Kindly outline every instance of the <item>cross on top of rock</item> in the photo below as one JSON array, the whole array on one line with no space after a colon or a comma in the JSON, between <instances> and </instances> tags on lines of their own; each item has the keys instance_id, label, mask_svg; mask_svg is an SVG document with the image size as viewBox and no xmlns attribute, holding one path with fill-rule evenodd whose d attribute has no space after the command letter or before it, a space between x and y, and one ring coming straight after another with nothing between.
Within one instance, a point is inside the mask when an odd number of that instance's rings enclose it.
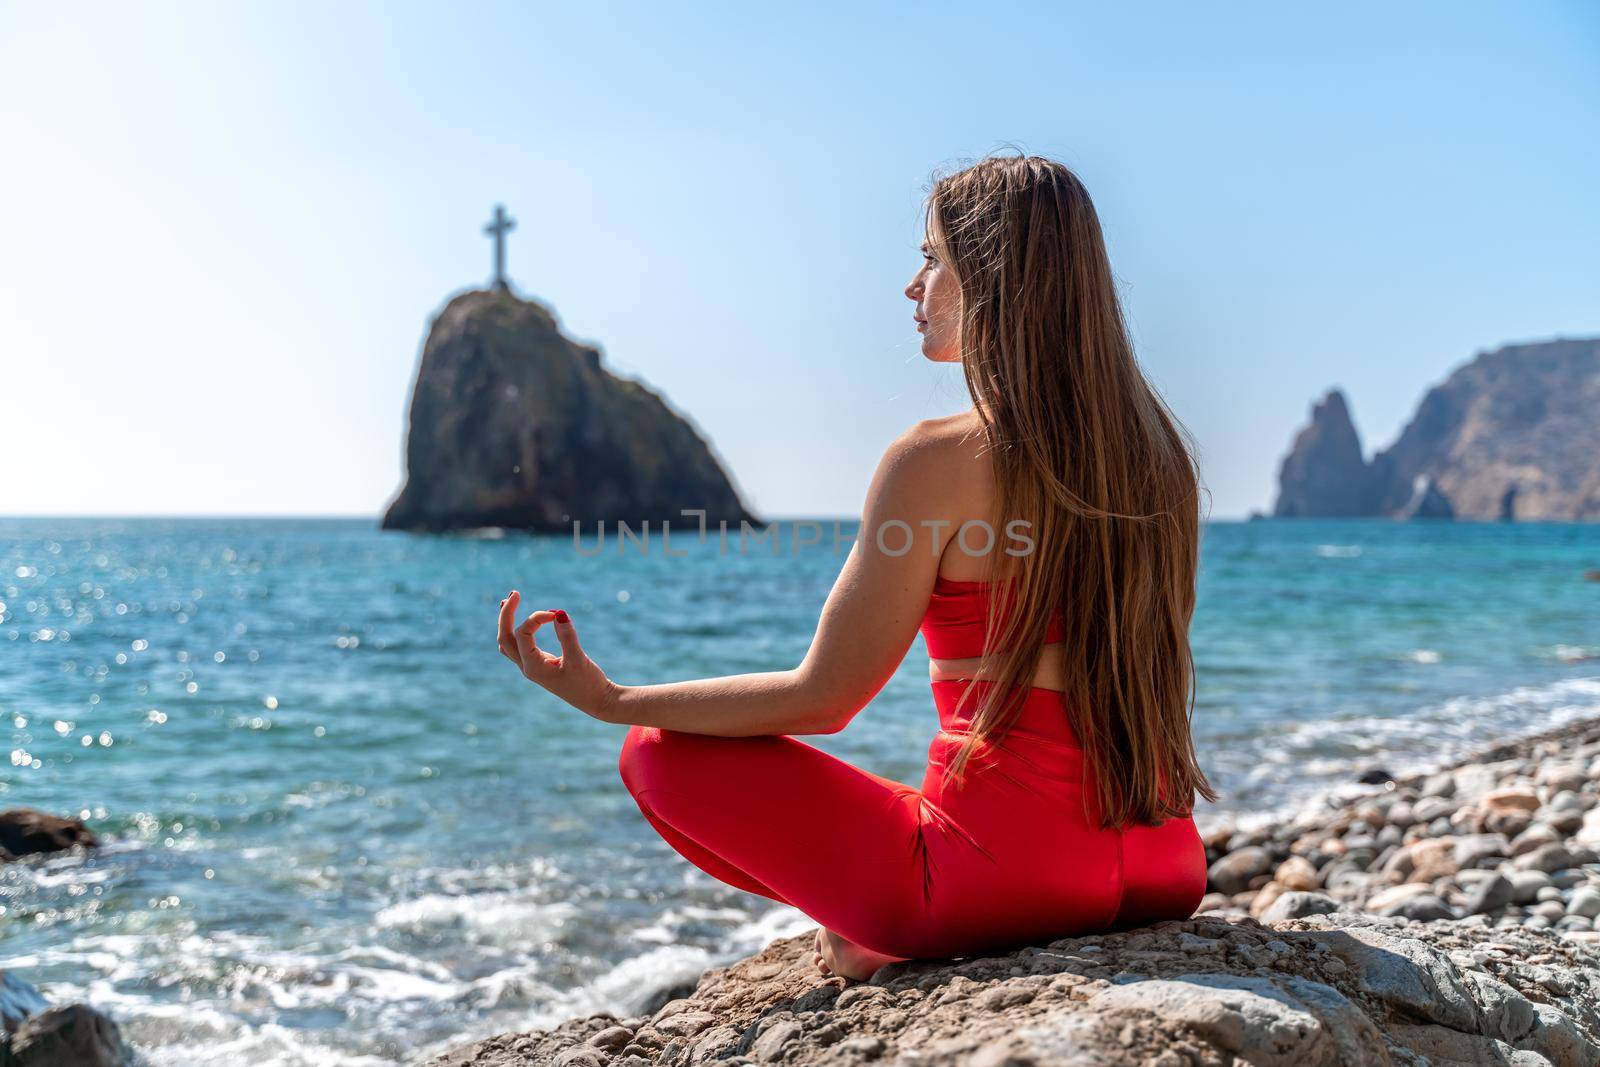
<instances>
[{"instance_id":1,"label":"cross on top of rock","mask_svg":"<svg viewBox=\"0 0 1600 1067\"><path fill-rule=\"evenodd\" d=\"M494 218L484 226L483 232L487 235L492 235L494 239L494 268L493 289L507 291L509 287L505 274L505 235L515 228L516 222L506 214L503 205L497 204L494 210Z\"/></svg>"}]
</instances>

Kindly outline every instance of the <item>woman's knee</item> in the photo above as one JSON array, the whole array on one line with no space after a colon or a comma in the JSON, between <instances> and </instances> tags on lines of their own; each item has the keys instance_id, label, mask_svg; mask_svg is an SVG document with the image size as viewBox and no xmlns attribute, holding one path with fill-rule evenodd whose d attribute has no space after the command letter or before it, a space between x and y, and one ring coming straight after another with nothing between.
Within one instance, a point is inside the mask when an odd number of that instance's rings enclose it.
<instances>
[{"instance_id":1,"label":"woman's knee","mask_svg":"<svg viewBox=\"0 0 1600 1067\"><path fill-rule=\"evenodd\" d=\"M682 792L704 794L707 789L715 790L728 774L736 773L748 781L752 769L781 767L784 756L792 756L797 742L790 738L766 736L729 737L634 725L628 731L619 754L618 767L623 781L634 794L643 789L671 789Z\"/></svg>"},{"instance_id":2,"label":"woman's knee","mask_svg":"<svg viewBox=\"0 0 1600 1067\"><path fill-rule=\"evenodd\" d=\"M637 793L646 786L645 777L648 767L654 762L655 752L662 744L662 730L632 724L627 731L619 755L618 764L619 774L630 793Z\"/></svg>"},{"instance_id":3,"label":"woman's knee","mask_svg":"<svg viewBox=\"0 0 1600 1067\"><path fill-rule=\"evenodd\" d=\"M703 760L697 753L703 752L707 739L701 735L634 724L629 727L619 754L618 770L627 788L635 794L644 789L669 787L674 777L682 777L681 772L691 772Z\"/></svg>"}]
</instances>

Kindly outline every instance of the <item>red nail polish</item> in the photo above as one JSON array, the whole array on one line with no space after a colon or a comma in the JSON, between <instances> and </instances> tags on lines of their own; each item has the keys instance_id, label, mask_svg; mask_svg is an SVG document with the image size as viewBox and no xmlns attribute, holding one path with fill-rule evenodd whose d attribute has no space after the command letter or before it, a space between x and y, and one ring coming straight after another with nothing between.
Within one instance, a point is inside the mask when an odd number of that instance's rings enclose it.
<instances>
[{"instance_id":1,"label":"red nail polish","mask_svg":"<svg viewBox=\"0 0 1600 1067\"><path fill-rule=\"evenodd\" d=\"M555 612L555 619L558 624L567 624L570 622L568 614L563 610L557 609Z\"/></svg>"}]
</instances>

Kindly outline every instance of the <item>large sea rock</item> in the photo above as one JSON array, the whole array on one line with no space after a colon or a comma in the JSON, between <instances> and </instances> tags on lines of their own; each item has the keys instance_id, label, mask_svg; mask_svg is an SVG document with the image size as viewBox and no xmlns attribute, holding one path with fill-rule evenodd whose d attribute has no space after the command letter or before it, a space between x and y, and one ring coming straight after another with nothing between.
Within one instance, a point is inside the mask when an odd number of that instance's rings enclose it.
<instances>
[{"instance_id":1,"label":"large sea rock","mask_svg":"<svg viewBox=\"0 0 1600 1067\"><path fill-rule=\"evenodd\" d=\"M1205 915L1128 932L1060 940L1004 955L946 963L902 963L882 968L866 983L819 979L809 963L811 934L781 939L754 956L707 972L692 991L643 1016L592 1015L549 1030L495 1037L433 1059L427 1067L527 1067L556 1064L590 1067L751 1063L925 1065L929 1067L1231 1067L1364 1067L1513 1064L1522 1067L1592 1067L1600 1062L1600 954L1545 931L1499 931L1339 913L1265 923Z\"/></svg>"},{"instance_id":2,"label":"large sea rock","mask_svg":"<svg viewBox=\"0 0 1600 1067\"><path fill-rule=\"evenodd\" d=\"M1313 409L1310 425L1301 431L1280 467L1276 517L1367 517L1574 521L1600 521L1600 359L1600 337L1511 345L1480 354L1428 392L1397 441L1365 462L1343 393L1332 389Z\"/></svg>"},{"instance_id":3,"label":"large sea rock","mask_svg":"<svg viewBox=\"0 0 1600 1067\"><path fill-rule=\"evenodd\" d=\"M434 321L425 343L412 400L406 449L407 482L382 519L383 528L423 531L502 527L542 532L571 532L576 521L587 538L595 536L600 522L626 521L636 533L647 520L657 532L665 520L683 531L699 522L682 511L704 510L707 523L758 524L700 433L647 385L609 373L597 348L565 337L548 307L506 291L468 291L452 299Z\"/></svg>"}]
</instances>

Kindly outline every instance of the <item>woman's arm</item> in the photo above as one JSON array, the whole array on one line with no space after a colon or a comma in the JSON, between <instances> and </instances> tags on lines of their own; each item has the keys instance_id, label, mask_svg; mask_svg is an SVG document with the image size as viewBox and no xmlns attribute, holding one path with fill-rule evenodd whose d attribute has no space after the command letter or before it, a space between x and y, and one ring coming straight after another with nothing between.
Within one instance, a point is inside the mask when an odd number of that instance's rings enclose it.
<instances>
[{"instance_id":1,"label":"woman's arm","mask_svg":"<svg viewBox=\"0 0 1600 1067\"><path fill-rule=\"evenodd\" d=\"M864 503L860 532L825 603L810 647L801 664L791 670L654 685L615 687L606 712L607 721L726 736L838 732L879 692L903 661L929 601L942 550L954 530L948 522L953 501L939 491L941 471L949 470L948 445L919 425L895 440L879 463Z\"/></svg>"},{"instance_id":2,"label":"woman's arm","mask_svg":"<svg viewBox=\"0 0 1600 1067\"><path fill-rule=\"evenodd\" d=\"M616 724L649 726L720 736L833 733L843 728L878 692L904 660L930 598L941 554L960 522L962 469L972 464L950 435L920 423L894 442L879 463L864 503L861 530L825 603L812 643L802 662L793 669L633 687L612 683L583 657L571 623L556 623L557 636L578 680L566 693L535 675L559 669L559 659L531 650L554 666L539 664L529 676L596 718ZM554 613L536 612L523 627L550 620ZM502 650L505 646L506 614L502 609ZM579 661L599 677L596 683Z\"/></svg>"}]
</instances>

